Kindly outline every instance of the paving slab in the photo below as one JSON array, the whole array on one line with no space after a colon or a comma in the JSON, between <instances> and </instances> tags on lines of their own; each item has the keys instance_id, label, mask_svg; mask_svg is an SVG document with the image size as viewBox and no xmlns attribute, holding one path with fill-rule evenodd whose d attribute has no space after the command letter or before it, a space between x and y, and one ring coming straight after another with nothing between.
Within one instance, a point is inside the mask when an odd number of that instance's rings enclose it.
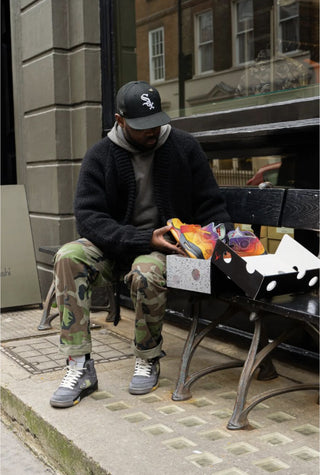
<instances>
[{"instance_id":1,"label":"paving slab","mask_svg":"<svg viewBox=\"0 0 320 475\"><path fill-rule=\"evenodd\" d=\"M192 385L192 398L187 401L178 402L171 399L178 373L180 357L187 331L167 323L163 326L164 346L167 356L161 360L160 386L155 392L142 396L133 396L127 392L134 365L131 346L134 323L133 313L122 308L122 319L117 327L105 322L106 312L92 313L92 320L96 325L92 332L95 364L99 381L99 390L71 409L54 409L49 404L50 396L60 383L65 362L57 350L59 331L57 319L53 321L53 329L45 332L35 331L41 317L41 310L35 309L25 312L14 312L1 315L1 369L2 407L12 422L32 435L32 439L62 473L127 475L200 474L251 474L286 473L292 475L319 474L319 435L317 395L315 391L297 391L269 399L255 407L249 415L250 425L246 430L231 431L225 428L233 410L240 368L236 368L209 374ZM192 363L192 371L214 362L225 362L232 358L244 359L245 352L232 344L207 338L197 350ZM288 380L309 382L318 381L318 375L290 364L274 361L280 377L268 382L253 380L251 389L265 390L288 384ZM11 326L19 327L19 331L15 334Z\"/></svg>"}]
</instances>

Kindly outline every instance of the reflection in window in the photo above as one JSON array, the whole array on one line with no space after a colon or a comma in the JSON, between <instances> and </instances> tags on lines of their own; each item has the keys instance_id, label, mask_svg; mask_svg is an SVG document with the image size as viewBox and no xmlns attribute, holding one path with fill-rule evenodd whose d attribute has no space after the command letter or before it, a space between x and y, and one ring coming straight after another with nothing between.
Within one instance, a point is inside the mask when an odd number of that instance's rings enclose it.
<instances>
[{"instance_id":1,"label":"reflection in window","mask_svg":"<svg viewBox=\"0 0 320 475\"><path fill-rule=\"evenodd\" d=\"M279 0L279 33L280 53L286 53L298 50L299 42L299 9L298 2L294 0Z\"/></svg>"},{"instance_id":2,"label":"reflection in window","mask_svg":"<svg viewBox=\"0 0 320 475\"><path fill-rule=\"evenodd\" d=\"M165 74L164 51L164 28L160 28L149 32L149 52L150 74L150 78L151 82L161 81L165 79Z\"/></svg>"},{"instance_id":3,"label":"reflection in window","mask_svg":"<svg viewBox=\"0 0 320 475\"><path fill-rule=\"evenodd\" d=\"M211 168L219 185L222 186L258 186L264 182L268 182L273 186L296 188L306 188L319 189L319 163L317 159L312 160L311 158L306 162L300 158L305 158L307 152L304 147L300 151L298 147L295 153L284 153L280 155L268 155L241 157L229 159L215 158L211 158L209 150L207 154ZM312 156L312 149L308 152Z\"/></svg>"},{"instance_id":4,"label":"reflection in window","mask_svg":"<svg viewBox=\"0 0 320 475\"><path fill-rule=\"evenodd\" d=\"M198 73L202 73L214 70L213 69L213 30L212 11L208 11L197 16L196 19L197 43L198 69Z\"/></svg>"},{"instance_id":5,"label":"reflection in window","mask_svg":"<svg viewBox=\"0 0 320 475\"><path fill-rule=\"evenodd\" d=\"M236 3L236 60L237 64L245 63L254 59L254 44L253 21L253 7L252 0L238 0Z\"/></svg>"},{"instance_id":6,"label":"reflection in window","mask_svg":"<svg viewBox=\"0 0 320 475\"><path fill-rule=\"evenodd\" d=\"M217 181L220 186L257 186L264 182L268 182L273 186L279 185L279 170L282 163L283 157L278 155L270 155L272 156L267 156L225 159L216 159L210 160L210 156L208 157L213 172ZM290 167L286 167L287 172L286 181L285 183L280 183L281 185L292 186L292 171ZM288 163L293 165L293 159ZM288 174L288 169L290 172L290 178Z\"/></svg>"},{"instance_id":7,"label":"reflection in window","mask_svg":"<svg viewBox=\"0 0 320 475\"><path fill-rule=\"evenodd\" d=\"M320 76L319 53L319 23L318 0L247 0L213 1L203 0L178 2L174 0L158 1L135 0L136 8L137 67L139 79L148 79L156 84L164 98L165 109L173 118L183 114L189 116L194 114L215 112L228 109L248 107L318 96ZM181 10L181 39L178 38L178 4ZM179 47L181 43L183 63L179 70ZM149 45L149 55L150 61L146 61L147 45ZM183 108L179 102L183 94ZM207 5L215 5L211 10Z\"/></svg>"}]
</instances>

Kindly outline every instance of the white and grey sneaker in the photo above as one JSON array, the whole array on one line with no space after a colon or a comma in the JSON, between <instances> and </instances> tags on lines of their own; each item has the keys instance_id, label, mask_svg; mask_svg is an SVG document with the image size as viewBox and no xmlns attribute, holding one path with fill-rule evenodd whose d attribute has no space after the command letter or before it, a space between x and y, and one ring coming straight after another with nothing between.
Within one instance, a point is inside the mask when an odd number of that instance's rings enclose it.
<instances>
[{"instance_id":1,"label":"white and grey sneaker","mask_svg":"<svg viewBox=\"0 0 320 475\"><path fill-rule=\"evenodd\" d=\"M79 403L81 399L98 389L98 382L93 359L88 359L82 367L78 365L71 366L67 365L66 368L66 373L58 389L55 391L50 400L51 406L61 408L71 407Z\"/></svg>"},{"instance_id":2,"label":"white and grey sneaker","mask_svg":"<svg viewBox=\"0 0 320 475\"><path fill-rule=\"evenodd\" d=\"M136 358L135 366L134 370L134 374L129 386L129 393L135 395L139 395L146 394L158 388L159 383L160 367L159 359L166 354L163 351L161 355L162 356L147 360L137 357Z\"/></svg>"}]
</instances>

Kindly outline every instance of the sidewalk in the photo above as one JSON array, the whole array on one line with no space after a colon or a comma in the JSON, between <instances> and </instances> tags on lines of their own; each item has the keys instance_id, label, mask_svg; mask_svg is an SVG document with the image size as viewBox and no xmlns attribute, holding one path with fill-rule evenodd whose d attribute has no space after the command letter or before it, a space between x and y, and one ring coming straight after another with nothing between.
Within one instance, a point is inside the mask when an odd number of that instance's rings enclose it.
<instances>
[{"instance_id":1,"label":"sidewalk","mask_svg":"<svg viewBox=\"0 0 320 475\"><path fill-rule=\"evenodd\" d=\"M92 321L97 327L92 330L94 354L100 389L73 408L59 410L50 407L49 398L61 381L65 361L56 350L59 337L58 319L53 320L53 330L41 332L36 329L42 315L39 309L1 314L1 390L2 408L6 415L5 420L20 433L34 450L47 454L49 462L62 474L163 475L250 474L255 475L273 473L296 475L318 475L319 471L319 439L317 394L313 391L298 391L272 398L260 404L249 414L250 428L246 430L230 431L225 428L232 412L240 369L231 369L211 374L199 380L192 387L193 398L183 402L175 402L170 399L178 373L180 357L187 331L168 324L164 325L164 346L167 356L161 360L160 387L153 393L143 396L130 396L127 388L132 375L134 360L131 349L131 339L133 331L133 312L121 308L122 319L117 327L105 322L106 312L92 313ZM192 368L202 367L206 363L244 357L243 352L234 346L207 338L196 352ZM269 389L273 386L285 384L290 379L296 381L318 381L318 375L275 360L280 377L270 382L254 381L252 387Z\"/></svg>"}]
</instances>

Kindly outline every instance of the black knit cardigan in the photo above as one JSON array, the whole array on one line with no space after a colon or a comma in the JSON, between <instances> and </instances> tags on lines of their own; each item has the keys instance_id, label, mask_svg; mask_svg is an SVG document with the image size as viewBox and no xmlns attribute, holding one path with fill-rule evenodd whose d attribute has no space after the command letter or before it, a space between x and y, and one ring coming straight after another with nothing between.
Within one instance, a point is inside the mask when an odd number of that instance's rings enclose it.
<instances>
[{"instance_id":1,"label":"black knit cardigan","mask_svg":"<svg viewBox=\"0 0 320 475\"><path fill-rule=\"evenodd\" d=\"M135 176L130 153L114 144L107 136L89 149L83 160L79 176L74 205L78 233L92 242L103 251L105 256L115 260L120 264L128 263L138 255L152 252L150 245L153 229L141 229L131 225L136 194ZM169 136L165 143L155 152L153 172L154 199L159 212L159 227L165 226L168 219L176 217L185 223L205 225L212 221L217 224L224 222L230 229L230 218L225 208L225 203L209 166L207 158L197 141L188 133L172 128Z\"/></svg>"}]
</instances>

